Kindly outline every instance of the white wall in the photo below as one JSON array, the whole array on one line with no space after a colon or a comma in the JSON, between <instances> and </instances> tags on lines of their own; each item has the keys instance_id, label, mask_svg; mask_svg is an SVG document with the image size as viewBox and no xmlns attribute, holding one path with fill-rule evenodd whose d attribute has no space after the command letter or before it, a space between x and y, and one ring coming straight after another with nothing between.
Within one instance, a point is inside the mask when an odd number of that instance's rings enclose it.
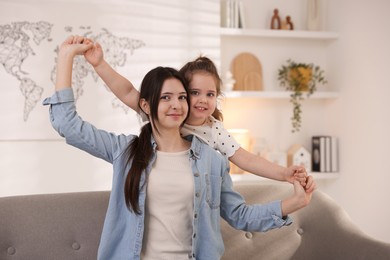
<instances>
[{"instance_id":1,"label":"white wall","mask_svg":"<svg viewBox=\"0 0 390 260\"><path fill-rule=\"evenodd\" d=\"M0 5L0 25L1 35L10 46L0 44L0 80L1 84L0 107L1 126L0 131L0 196L111 189L111 166L105 162L69 146L51 128L48 116L48 108L41 105L43 98L53 94L53 83L50 79L50 74L54 64L55 54L54 49L70 34L83 34L87 31L89 36L98 34L105 28L116 37L139 39L145 42L146 46L136 50L132 54L123 50L128 55L124 66L118 66L117 70L132 81L137 88L145 73L156 66L168 66L179 68L186 62L202 53L219 63L219 0L188 1L174 0L166 1L146 0L142 1L132 0L125 1L83 0L78 1L54 0L49 4L44 0L1 0ZM84 93L77 102L78 110L83 118L101 128L120 133L138 133L139 125L135 113L131 111L126 115L121 109L114 109L111 103L113 95L106 90L101 81L95 82L89 73L83 80ZM25 99L19 89L20 83L16 76L6 71L3 66L4 60L8 50L16 52L22 48L22 39L30 44L36 55L29 53L20 68L29 73L23 75L32 79L44 90L27 121L23 121L23 106ZM11 27L14 22L36 22L42 20L52 24L50 41L46 40L38 45L34 41L30 30ZM120 59L122 53L113 48L122 41L118 40L111 45L110 53ZM106 42L100 42L104 47ZM7 26L12 29L6 31Z\"/></svg>"},{"instance_id":2,"label":"white wall","mask_svg":"<svg viewBox=\"0 0 390 260\"><path fill-rule=\"evenodd\" d=\"M285 44L292 56L304 60L312 60L324 66L329 83L326 88L340 91L340 97L333 101L305 101L303 108L304 112L303 126L299 134L289 133L291 108L289 102L253 99L225 101L225 126L232 128L248 128L254 138L265 138L271 147L285 151L292 144L298 141L310 149L310 136L318 134L327 134L340 137L340 177L332 180L318 180L319 189L329 194L346 209L355 223L365 232L378 239L390 242L390 225L388 219L390 208L388 201L390 197L390 171L387 163L390 144L390 101L390 89L388 79L390 55L390 31L388 27L390 23L390 2L386 0L371 1L365 0L328 0L325 12L326 16L325 30L339 32L339 38L325 47L327 51L324 57L321 46L319 52L312 54L311 43L307 49L305 41L288 41L283 43L251 37L245 38L246 42L233 37L223 37L222 42L222 71L226 71L232 58L238 52L249 50L258 56L263 65L265 89L273 89L277 83L275 70L285 58L285 53L277 53L278 44ZM246 12L248 28L269 28L268 21L274 8L278 8L280 13L291 15L297 29L304 29L305 0L288 1L244 0L245 5L251 7Z\"/></svg>"},{"instance_id":3,"label":"white wall","mask_svg":"<svg viewBox=\"0 0 390 260\"><path fill-rule=\"evenodd\" d=\"M387 165L390 127L388 111L390 111L390 90L388 80L390 53L389 17L390 2L386 0L371 1L367 0L328 0L328 14L327 25L329 29L339 32L340 38L330 47L328 61L331 65L327 69L332 81L340 91L340 98L326 105L326 112L330 118L324 127L328 133L340 137L340 147L341 171L340 178L335 180L319 181L319 188L329 194L345 208L358 226L375 238L390 242L390 225L388 219L390 208L388 201L390 190L387 185L390 181L390 172ZM66 145L63 141L51 140L37 142L25 140L20 141L16 140L12 141L2 140L0 144L0 196L56 192L64 192L109 189L111 181L111 170L110 165ZM315 129L316 119L315 115L309 115L306 123L308 130L303 130L299 137L291 137L290 132L282 130L288 127L285 103L276 104L282 106L281 112L275 113L265 104L264 114L271 124L279 124L276 131L266 130L273 139L290 140L290 138L308 138ZM263 131L264 126L250 123L250 127L259 132ZM251 0L252 5L262 2ZM290 8L301 8L300 4ZM284 1L279 1L275 4L281 5ZM247 105L253 104L257 101L250 101ZM281 118L284 123L277 122ZM315 103L314 107L322 104Z\"/></svg>"},{"instance_id":4,"label":"white wall","mask_svg":"<svg viewBox=\"0 0 390 260\"><path fill-rule=\"evenodd\" d=\"M390 213L390 205L388 201L390 197L390 170L388 166L390 141L390 101L389 103L390 93L388 74L390 70L390 31L388 27L390 20L388 13L390 9L390 2L386 0L371 1L365 0L331 0L329 4L329 16L328 21L330 29L340 32L340 38L332 47L329 60L332 64L331 68L340 90L340 98L334 105L328 115L333 118L332 123L332 131L340 137L341 178L329 183L322 183L321 188L337 200L348 212L356 223L365 231L376 238L390 242L390 224L388 220Z\"/></svg>"}]
</instances>

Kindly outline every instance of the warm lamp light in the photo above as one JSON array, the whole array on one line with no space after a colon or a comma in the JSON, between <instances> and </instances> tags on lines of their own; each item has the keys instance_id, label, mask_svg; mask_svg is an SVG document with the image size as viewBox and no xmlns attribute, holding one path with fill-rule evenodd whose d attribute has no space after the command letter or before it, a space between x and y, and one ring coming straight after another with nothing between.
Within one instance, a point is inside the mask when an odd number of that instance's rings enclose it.
<instances>
[{"instance_id":1,"label":"warm lamp light","mask_svg":"<svg viewBox=\"0 0 390 260\"><path fill-rule=\"evenodd\" d=\"M251 142L250 138L249 131L248 129L228 129L228 131L240 145L242 148L248 151L250 151ZM232 163L230 163L230 172L233 173L244 173L244 171L237 166Z\"/></svg>"}]
</instances>

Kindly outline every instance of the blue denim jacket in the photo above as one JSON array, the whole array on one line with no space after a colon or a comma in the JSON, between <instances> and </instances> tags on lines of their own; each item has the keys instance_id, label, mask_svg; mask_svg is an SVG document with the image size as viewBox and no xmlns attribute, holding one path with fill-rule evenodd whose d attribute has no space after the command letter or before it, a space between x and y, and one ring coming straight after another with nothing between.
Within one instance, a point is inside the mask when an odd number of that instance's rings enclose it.
<instances>
[{"instance_id":1,"label":"blue denim jacket","mask_svg":"<svg viewBox=\"0 0 390 260\"><path fill-rule=\"evenodd\" d=\"M123 191L124 183L129 167L126 163L126 158L124 151L134 136L118 135L101 130L82 120L78 115L76 111L72 89L64 89L53 94L53 96L44 100L43 105L50 105L50 119L53 126L61 136L65 137L67 143L85 151L108 162L113 164L113 173L112 189L98 252L98 259L106 260L111 259L140 259L144 229L144 211L147 182L145 180L156 157L156 152L141 179L142 186L139 199L139 205L142 212L139 216L130 211L125 204ZM190 161L194 179L194 195L193 199L194 207L192 223L193 227L192 251L188 258L201 260L206 259L220 259L224 251L224 247L220 229L220 217L224 218L230 225L238 229L248 231L265 231L291 224L289 216L285 221L281 215L281 201L276 201L262 205L247 205L241 195L233 190L232 183L229 173L229 166L226 158L193 136L190 151ZM157 145L152 138L151 143L155 151Z\"/></svg>"}]
</instances>

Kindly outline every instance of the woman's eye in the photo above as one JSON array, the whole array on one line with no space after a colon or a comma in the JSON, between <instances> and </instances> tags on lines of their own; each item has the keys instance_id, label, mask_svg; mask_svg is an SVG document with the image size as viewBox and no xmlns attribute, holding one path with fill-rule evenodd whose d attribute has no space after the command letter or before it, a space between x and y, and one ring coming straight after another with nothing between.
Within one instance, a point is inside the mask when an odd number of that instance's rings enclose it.
<instances>
[{"instance_id":1,"label":"woman's eye","mask_svg":"<svg viewBox=\"0 0 390 260\"><path fill-rule=\"evenodd\" d=\"M183 95L179 97L179 100L187 100L187 96L185 95Z\"/></svg>"},{"instance_id":2,"label":"woman's eye","mask_svg":"<svg viewBox=\"0 0 390 260\"><path fill-rule=\"evenodd\" d=\"M169 96L161 96L160 99L163 100L169 100L170 99Z\"/></svg>"}]
</instances>

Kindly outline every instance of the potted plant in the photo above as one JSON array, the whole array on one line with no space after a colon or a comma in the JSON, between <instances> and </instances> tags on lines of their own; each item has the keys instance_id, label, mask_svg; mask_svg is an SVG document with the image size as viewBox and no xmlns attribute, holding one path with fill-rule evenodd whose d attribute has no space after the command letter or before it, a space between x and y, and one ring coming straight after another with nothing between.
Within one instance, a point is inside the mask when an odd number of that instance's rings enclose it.
<instances>
[{"instance_id":1,"label":"potted plant","mask_svg":"<svg viewBox=\"0 0 390 260\"><path fill-rule=\"evenodd\" d=\"M302 118L301 116L302 112L301 105L301 101L304 100L304 93L308 97L316 91L316 83L326 84L327 82L324 76L324 71L320 67L315 65L311 63L297 63L289 59L286 64L281 67L278 71L278 78L280 85L288 91L292 91L290 100L293 105L293 116L291 117L292 123L292 133L297 132L300 130Z\"/></svg>"}]
</instances>

